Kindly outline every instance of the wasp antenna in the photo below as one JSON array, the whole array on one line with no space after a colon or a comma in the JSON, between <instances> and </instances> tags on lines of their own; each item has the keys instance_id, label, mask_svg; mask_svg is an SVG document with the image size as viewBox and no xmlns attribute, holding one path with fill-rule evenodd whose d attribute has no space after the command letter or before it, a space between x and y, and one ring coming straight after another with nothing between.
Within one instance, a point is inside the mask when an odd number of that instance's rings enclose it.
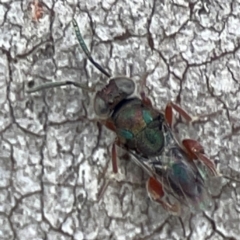
<instances>
[{"instance_id":1,"label":"wasp antenna","mask_svg":"<svg viewBox=\"0 0 240 240\"><path fill-rule=\"evenodd\" d=\"M96 62L95 62L91 56L91 54L86 45L84 41L79 28L77 23L75 19L73 19L72 22L75 32L76 36L81 47L84 52L88 58L91 63L101 72L105 75L110 78L112 76L109 73L104 70L102 66L101 66Z\"/></svg>"},{"instance_id":2,"label":"wasp antenna","mask_svg":"<svg viewBox=\"0 0 240 240\"><path fill-rule=\"evenodd\" d=\"M75 19L72 20L72 21L76 36L82 49L89 59L90 57L91 59L91 56L90 52L87 47L84 41L81 33L77 23Z\"/></svg>"},{"instance_id":3,"label":"wasp antenna","mask_svg":"<svg viewBox=\"0 0 240 240\"><path fill-rule=\"evenodd\" d=\"M53 82L47 83L34 87L29 88L25 91L28 93L31 93L41 91L47 89L59 87L69 85L73 85L79 88L89 91L94 92L95 90L95 88L94 87L90 88L86 86L76 82L70 81L66 81L64 82Z\"/></svg>"}]
</instances>

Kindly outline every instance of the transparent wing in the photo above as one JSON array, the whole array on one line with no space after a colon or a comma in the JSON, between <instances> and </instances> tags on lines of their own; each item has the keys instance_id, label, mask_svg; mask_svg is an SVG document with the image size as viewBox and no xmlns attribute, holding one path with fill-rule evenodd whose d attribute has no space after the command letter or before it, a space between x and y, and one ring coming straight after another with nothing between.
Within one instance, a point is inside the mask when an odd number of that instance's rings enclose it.
<instances>
[{"instance_id":1,"label":"transparent wing","mask_svg":"<svg viewBox=\"0 0 240 240\"><path fill-rule=\"evenodd\" d=\"M202 209L208 204L210 200L206 185L207 178L207 174L205 174L204 168L201 164L197 165L192 161L188 157L186 153L181 149L177 143L170 145L164 149L163 153L159 156L149 158L145 158L136 154L137 153L130 152L134 157L134 161L140 166L147 172L149 176L153 177L158 180L162 184L164 188L164 192L171 198L173 198L182 204L188 206L194 211Z\"/></svg>"}]
</instances>

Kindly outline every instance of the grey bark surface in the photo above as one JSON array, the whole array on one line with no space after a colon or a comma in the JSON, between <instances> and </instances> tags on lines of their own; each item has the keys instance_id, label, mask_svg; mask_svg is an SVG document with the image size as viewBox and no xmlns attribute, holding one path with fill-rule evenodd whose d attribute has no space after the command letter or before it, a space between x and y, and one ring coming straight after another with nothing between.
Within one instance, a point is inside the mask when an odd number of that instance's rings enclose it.
<instances>
[{"instance_id":1,"label":"grey bark surface","mask_svg":"<svg viewBox=\"0 0 240 240\"><path fill-rule=\"evenodd\" d=\"M203 118L203 121L190 128L177 118L175 129L180 138L193 138L200 141L211 158L219 161L220 172L239 180L240 170L239 136L240 132L240 0L209 0L205 1L189 0L145 0L99 0L39 1L43 8L43 16L37 21L33 21L32 10L34 6L33 2L23 0L19 1L1 0L0 5L0 179L0 239L38 240L43 239L55 240L130 239L169 239L209 240L240 239L240 182L223 179L211 179L209 186L213 196L213 202L211 207L200 213L192 214L186 208L180 217L171 216L159 205L149 200L145 188L146 174L129 159L119 158L119 174L113 176L111 168L111 145L116 135L108 130L97 125L93 107L93 94L71 86L52 89L32 94L26 94L27 82L34 81L36 85L48 82L70 80L100 87L107 83L107 79L92 66L78 44L71 22L73 16L78 23L84 38L95 60L101 64L112 75L126 75L133 78L139 88L142 77L148 72L146 92L156 108L163 110L169 100L176 102L193 115L197 115L218 112L215 116ZM101 188L107 180L110 184L101 199L97 202L97 197ZM124 150L118 149L119 156L124 155Z\"/></svg>"}]
</instances>

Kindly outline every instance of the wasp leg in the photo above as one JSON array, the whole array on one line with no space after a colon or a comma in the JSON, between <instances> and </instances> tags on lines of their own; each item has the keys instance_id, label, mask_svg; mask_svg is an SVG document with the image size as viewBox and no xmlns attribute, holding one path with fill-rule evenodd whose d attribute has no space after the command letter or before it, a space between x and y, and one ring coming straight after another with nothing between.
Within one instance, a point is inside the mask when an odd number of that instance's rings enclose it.
<instances>
[{"instance_id":1,"label":"wasp leg","mask_svg":"<svg viewBox=\"0 0 240 240\"><path fill-rule=\"evenodd\" d=\"M146 85L146 81L149 74L150 73L145 73L142 77L142 79L140 85L140 95L143 103L147 106L152 107L152 105L151 100L147 97L145 92L144 91L144 87L148 87Z\"/></svg>"},{"instance_id":2,"label":"wasp leg","mask_svg":"<svg viewBox=\"0 0 240 240\"><path fill-rule=\"evenodd\" d=\"M181 116L185 119L188 124L192 124L196 122L199 122L202 118L215 116L219 113L223 111L221 110L217 111L212 113L204 114L197 116L192 116L189 114L182 108L176 104L172 102L170 102L168 103L166 108L171 108L173 109L181 115L179 116ZM172 119L171 120L172 122Z\"/></svg>"},{"instance_id":3,"label":"wasp leg","mask_svg":"<svg viewBox=\"0 0 240 240\"><path fill-rule=\"evenodd\" d=\"M154 201L157 202L162 205L163 208L168 211L174 215L180 215L181 211L181 209L180 205L176 203L174 204L169 203L162 200L163 195L164 197L164 192L162 184L154 178L152 177L150 177L147 182L146 186L149 197Z\"/></svg>"},{"instance_id":4,"label":"wasp leg","mask_svg":"<svg viewBox=\"0 0 240 240\"><path fill-rule=\"evenodd\" d=\"M141 91L140 93L141 99L142 97L142 102L147 106L152 107L152 104L150 99L146 96L145 92Z\"/></svg>"},{"instance_id":5,"label":"wasp leg","mask_svg":"<svg viewBox=\"0 0 240 240\"><path fill-rule=\"evenodd\" d=\"M118 173L118 169L117 156L116 145L120 146L120 142L118 138L116 138L116 139L112 146L112 165L113 173L116 174ZM104 183L100 190L98 194L97 201L99 202L102 197L107 189L111 180L109 179L107 179Z\"/></svg>"},{"instance_id":6,"label":"wasp leg","mask_svg":"<svg viewBox=\"0 0 240 240\"><path fill-rule=\"evenodd\" d=\"M118 171L117 160L117 156L116 145L120 146L120 144L121 144L119 139L117 138L116 137L115 141L112 146L112 164L113 172L115 175ZM107 119L109 120L100 120L101 124L105 125L108 129L114 132L116 132L116 128L114 124L111 120Z\"/></svg>"},{"instance_id":7,"label":"wasp leg","mask_svg":"<svg viewBox=\"0 0 240 240\"><path fill-rule=\"evenodd\" d=\"M112 164L113 172L114 174L118 173L118 167L117 158L117 154L116 145L119 146L121 146L120 142L118 138L116 138L115 141L112 146Z\"/></svg>"},{"instance_id":8,"label":"wasp leg","mask_svg":"<svg viewBox=\"0 0 240 240\"><path fill-rule=\"evenodd\" d=\"M166 120L170 127L171 128L172 128L173 120L173 112L172 107L170 103L168 103L165 109L165 116Z\"/></svg>"},{"instance_id":9,"label":"wasp leg","mask_svg":"<svg viewBox=\"0 0 240 240\"><path fill-rule=\"evenodd\" d=\"M118 171L117 156L116 148L116 144L114 142L112 145L112 165L113 173L115 173L115 175Z\"/></svg>"},{"instance_id":10,"label":"wasp leg","mask_svg":"<svg viewBox=\"0 0 240 240\"><path fill-rule=\"evenodd\" d=\"M218 176L220 175L217 170L214 162L205 155L203 146L197 141L195 140L189 139L185 139L182 141L182 145L184 146L188 153L190 158L193 159L195 159L201 161L204 165L208 167L208 169L212 172L214 176Z\"/></svg>"},{"instance_id":11,"label":"wasp leg","mask_svg":"<svg viewBox=\"0 0 240 240\"><path fill-rule=\"evenodd\" d=\"M112 121L108 119L106 120L100 120L100 123L107 127L108 129L114 132L116 132L116 127L113 122L114 121Z\"/></svg>"},{"instance_id":12,"label":"wasp leg","mask_svg":"<svg viewBox=\"0 0 240 240\"><path fill-rule=\"evenodd\" d=\"M116 139L112 146L112 169L114 174L117 174L118 172L117 156L116 145L120 144L118 143L118 139ZM97 201L99 202L103 196L107 189L111 180L110 179L106 179L100 190L98 194Z\"/></svg>"}]
</instances>

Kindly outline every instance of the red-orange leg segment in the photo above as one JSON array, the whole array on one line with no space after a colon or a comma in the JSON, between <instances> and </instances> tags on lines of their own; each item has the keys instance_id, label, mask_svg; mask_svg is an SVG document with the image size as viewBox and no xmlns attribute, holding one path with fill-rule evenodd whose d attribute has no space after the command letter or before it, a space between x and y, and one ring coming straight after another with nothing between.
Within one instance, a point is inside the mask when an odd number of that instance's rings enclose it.
<instances>
[{"instance_id":1,"label":"red-orange leg segment","mask_svg":"<svg viewBox=\"0 0 240 240\"><path fill-rule=\"evenodd\" d=\"M221 110L211 113L204 114L197 116L192 116L189 114L182 108L176 104L172 102L170 102L169 105L185 119L187 123L193 123L198 121L202 118L215 116L216 115L221 112L223 111Z\"/></svg>"},{"instance_id":2,"label":"red-orange leg segment","mask_svg":"<svg viewBox=\"0 0 240 240\"><path fill-rule=\"evenodd\" d=\"M113 143L112 148L112 165L113 173L117 174L116 173L118 172L117 157L116 147L115 143Z\"/></svg>"},{"instance_id":3,"label":"red-orange leg segment","mask_svg":"<svg viewBox=\"0 0 240 240\"><path fill-rule=\"evenodd\" d=\"M171 128L172 128L173 120L173 113L171 103L168 103L165 109L165 116L166 120L170 127Z\"/></svg>"},{"instance_id":4,"label":"red-orange leg segment","mask_svg":"<svg viewBox=\"0 0 240 240\"><path fill-rule=\"evenodd\" d=\"M116 138L115 141L112 146L112 165L113 173L117 174L116 173L118 172L117 159L117 154L116 145L120 146L121 143L120 142L118 138ZM113 122L109 120L101 120L99 121L109 129L114 132L116 132L116 128Z\"/></svg>"},{"instance_id":5,"label":"red-orange leg segment","mask_svg":"<svg viewBox=\"0 0 240 240\"><path fill-rule=\"evenodd\" d=\"M175 203L176 204L171 204L166 202L162 200L162 198L164 195L164 190L162 184L154 178L152 177L150 177L147 182L146 186L149 196L152 200L157 202L162 205L163 208L168 211L175 215L180 215L181 209L179 204Z\"/></svg>"},{"instance_id":6,"label":"red-orange leg segment","mask_svg":"<svg viewBox=\"0 0 240 240\"><path fill-rule=\"evenodd\" d=\"M180 116L182 116L187 122L188 123L192 122L193 118L182 108L176 104L172 102L171 102L166 106L169 106L173 108L174 110L180 114Z\"/></svg>"},{"instance_id":7,"label":"red-orange leg segment","mask_svg":"<svg viewBox=\"0 0 240 240\"><path fill-rule=\"evenodd\" d=\"M152 107L152 104L150 99L146 96L145 92L141 91L143 92L140 92L141 98L142 98L142 102L147 106Z\"/></svg>"},{"instance_id":8,"label":"red-orange leg segment","mask_svg":"<svg viewBox=\"0 0 240 240\"><path fill-rule=\"evenodd\" d=\"M219 176L219 174L216 169L216 167L213 161L206 156L204 152L204 148L203 147L198 141L190 139L184 139L182 142L182 144L185 148L189 154L189 156L193 159L197 159L200 161L209 168L209 169L213 174L215 176Z\"/></svg>"},{"instance_id":9,"label":"red-orange leg segment","mask_svg":"<svg viewBox=\"0 0 240 240\"><path fill-rule=\"evenodd\" d=\"M116 128L114 124L111 120L100 120L100 123L104 125L110 130L114 132L116 132Z\"/></svg>"},{"instance_id":10,"label":"red-orange leg segment","mask_svg":"<svg viewBox=\"0 0 240 240\"><path fill-rule=\"evenodd\" d=\"M181 115L179 116L182 116L187 122L188 123L192 122L193 120L193 118L183 109L179 106L171 102L169 102L166 107L165 110L165 116L166 120L171 128L172 128L173 120L173 109Z\"/></svg>"}]
</instances>

